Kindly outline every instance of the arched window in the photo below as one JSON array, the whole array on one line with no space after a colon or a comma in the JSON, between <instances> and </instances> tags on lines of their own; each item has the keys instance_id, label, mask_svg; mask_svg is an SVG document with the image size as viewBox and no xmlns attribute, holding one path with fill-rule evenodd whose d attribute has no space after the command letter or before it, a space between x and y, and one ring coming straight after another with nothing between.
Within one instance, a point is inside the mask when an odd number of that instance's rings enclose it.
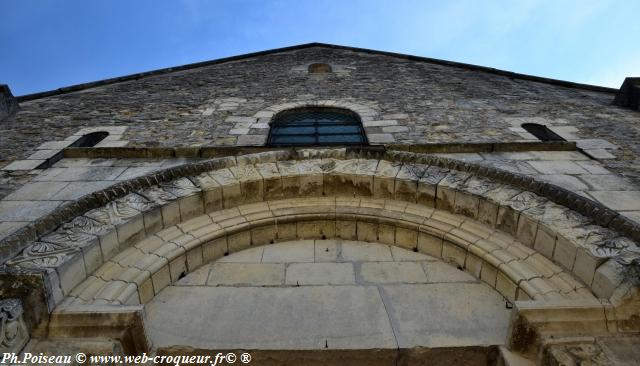
<instances>
[{"instance_id":1,"label":"arched window","mask_svg":"<svg viewBox=\"0 0 640 366\"><path fill-rule=\"evenodd\" d=\"M360 119L355 113L344 109L314 107L312 108L300 108L284 111L276 115L272 123L267 144L271 146L350 145L367 145L367 140Z\"/></svg>"},{"instance_id":2,"label":"arched window","mask_svg":"<svg viewBox=\"0 0 640 366\"><path fill-rule=\"evenodd\" d=\"M533 135L537 138L542 141L566 141L566 140L552 131L546 126L534 123L525 123L520 126L528 132Z\"/></svg>"},{"instance_id":3,"label":"arched window","mask_svg":"<svg viewBox=\"0 0 640 366\"><path fill-rule=\"evenodd\" d=\"M314 74L331 73L332 69L330 65L325 63L314 63L309 65L308 70L309 73Z\"/></svg>"},{"instance_id":4,"label":"arched window","mask_svg":"<svg viewBox=\"0 0 640 366\"><path fill-rule=\"evenodd\" d=\"M110 133L103 131L97 131L99 132L94 132L84 135L71 144L70 147L92 147L94 146L107 137Z\"/></svg>"}]
</instances>

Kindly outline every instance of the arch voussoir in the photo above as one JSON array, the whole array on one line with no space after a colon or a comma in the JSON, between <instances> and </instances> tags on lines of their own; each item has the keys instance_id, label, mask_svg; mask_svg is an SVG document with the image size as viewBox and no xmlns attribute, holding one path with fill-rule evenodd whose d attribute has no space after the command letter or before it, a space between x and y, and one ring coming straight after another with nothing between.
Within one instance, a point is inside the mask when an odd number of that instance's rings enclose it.
<instances>
[{"instance_id":1,"label":"arch voussoir","mask_svg":"<svg viewBox=\"0 0 640 366\"><path fill-rule=\"evenodd\" d=\"M347 202L330 197L326 198L289 199L244 205L200 216L160 231L140 241L111 259L79 285L74 288L64 301L63 305L139 304L148 302L165 287L205 264L228 254L256 246L297 239L333 239L366 241L393 245L435 256L458 265L497 290L510 300L551 299L584 299L593 297L586 287L543 257L531 258L535 252L518 242L471 219L410 203L366 198L352 198L347 212L341 210L340 202ZM371 209L376 203L397 214L388 218L385 211ZM411 214L417 210L427 216Z\"/></svg>"},{"instance_id":2,"label":"arch voussoir","mask_svg":"<svg viewBox=\"0 0 640 366\"><path fill-rule=\"evenodd\" d=\"M487 170L485 177L476 175L481 169L468 164L455 165L461 170L448 169L440 158L420 158L408 153L389 153L389 160L367 157L347 159L344 148L323 151L303 149L295 152L273 152L235 158L225 158L152 175L105 191L106 204L81 214L30 244L16 257L7 262L7 266L25 269L47 268L54 291L49 292L50 304L59 304L66 296L84 301L89 297L84 290L98 286L105 277L94 275L112 261L124 268L118 260L130 249L138 256L145 253L135 245L155 237L167 241L162 253L152 253L160 259L152 264L126 267L136 279L128 277L94 295L95 301L127 303L135 300L132 289L135 284L139 303L190 268L227 252L242 249L247 242L255 245L277 239L298 239L298 225L303 232L321 222L331 235L350 240L370 240L417 249L455 262L495 288L511 300L592 296L590 290L600 297L610 297L619 286L618 268L609 264L615 254L599 255L594 251L602 241L616 240L621 248L636 246L632 241L608 229L596 225L596 220L557 204L549 198L491 178L498 173ZM190 236L184 242L162 236L171 233ZM211 246L212 241L219 244L225 241L226 250ZM96 278L96 284L86 284L85 278ZM393 243L388 229L393 229Z\"/></svg>"}]
</instances>

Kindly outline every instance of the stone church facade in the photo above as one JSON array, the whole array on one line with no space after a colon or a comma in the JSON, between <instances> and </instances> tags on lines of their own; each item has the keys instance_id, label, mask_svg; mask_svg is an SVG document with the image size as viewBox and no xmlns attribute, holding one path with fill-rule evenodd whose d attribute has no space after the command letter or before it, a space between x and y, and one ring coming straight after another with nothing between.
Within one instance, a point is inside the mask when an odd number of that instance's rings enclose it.
<instances>
[{"instance_id":1,"label":"stone church facade","mask_svg":"<svg viewBox=\"0 0 640 366\"><path fill-rule=\"evenodd\" d=\"M0 93L0 353L181 356L250 353L253 364L448 365L637 365L640 325L640 79L627 77L620 89L585 85L439 60L324 44L308 44L89 83L15 98L5 85Z\"/></svg>"}]
</instances>

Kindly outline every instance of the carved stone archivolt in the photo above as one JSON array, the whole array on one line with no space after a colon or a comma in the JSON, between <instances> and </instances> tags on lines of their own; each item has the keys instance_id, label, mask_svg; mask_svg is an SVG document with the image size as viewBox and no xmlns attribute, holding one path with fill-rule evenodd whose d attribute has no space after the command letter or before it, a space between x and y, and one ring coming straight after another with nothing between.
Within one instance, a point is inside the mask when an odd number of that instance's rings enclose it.
<instances>
[{"instance_id":1,"label":"carved stone archivolt","mask_svg":"<svg viewBox=\"0 0 640 366\"><path fill-rule=\"evenodd\" d=\"M640 255L634 242L611 229L597 225L601 217L586 216L554 202L551 193L528 191L518 186L529 184L526 177L514 178L514 184L505 183L506 172L495 172L483 167L472 168L467 163L451 162L451 168L445 168L440 158L420 158L414 153L389 153L388 160L355 157L348 160L344 149L325 150L301 150L294 156L282 151L249 155L234 159L224 158L187 166L122 183L120 187L107 190L104 195L113 198L101 206L81 213L26 246L19 255L9 260L5 265L26 268L55 268L60 277L72 278L72 266L67 265L65 270L58 269L70 260L86 261L77 276L82 277L133 243L125 241L129 237L139 238L190 218L187 214L203 214L203 208L232 208L244 203L265 201L267 192L274 199L301 196L306 194L367 195L371 197L413 202L450 211L477 219L489 212L496 216L486 223L526 243L574 273L588 285L594 283L598 267L610 259L632 264ZM285 182L292 182L299 178L321 175L325 178L311 181L321 185L310 191L305 185L310 182L298 180L299 187L284 187ZM609 283L599 296L609 297L620 281L603 272ZM250 193L244 190L252 187L248 182L264 181L264 187ZM175 200L180 209L175 213L165 206ZM162 215L151 215L151 211L162 207ZM559 251L552 250L557 245L565 245ZM69 288L78 284L71 283L60 287ZM594 212L601 212L599 207L594 207ZM348 186L359 187L345 190Z\"/></svg>"},{"instance_id":2,"label":"carved stone archivolt","mask_svg":"<svg viewBox=\"0 0 640 366\"><path fill-rule=\"evenodd\" d=\"M29 340L29 334L23 318L23 309L21 301L18 299L7 299L3 300L0 300L0 353L19 353Z\"/></svg>"}]
</instances>

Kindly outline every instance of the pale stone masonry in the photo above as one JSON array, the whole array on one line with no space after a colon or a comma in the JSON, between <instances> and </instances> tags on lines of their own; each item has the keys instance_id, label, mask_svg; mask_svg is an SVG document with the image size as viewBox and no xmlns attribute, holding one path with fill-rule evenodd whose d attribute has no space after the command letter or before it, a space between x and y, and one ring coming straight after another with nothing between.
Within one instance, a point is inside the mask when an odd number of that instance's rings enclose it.
<instances>
[{"instance_id":1,"label":"pale stone masonry","mask_svg":"<svg viewBox=\"0 0 640 366\"><path fill-rule=\"evenodd\" d=\"M596 365L627 365L637 361L640 338L640 257L639 112L633 108L634 78L621 91L412 56L318 44L310 44L92 83L5 100L0 125L0 299L0 352L71 352L160 355L214 353L214 349L249 349L258 364L443 365L549 365L591 362ZM285 111L308 108L349 111L362 125L366 146L266 147L273 121ZM541 125L566 141L539 141L523 124Z\"/></svg>"}]
</instances>

